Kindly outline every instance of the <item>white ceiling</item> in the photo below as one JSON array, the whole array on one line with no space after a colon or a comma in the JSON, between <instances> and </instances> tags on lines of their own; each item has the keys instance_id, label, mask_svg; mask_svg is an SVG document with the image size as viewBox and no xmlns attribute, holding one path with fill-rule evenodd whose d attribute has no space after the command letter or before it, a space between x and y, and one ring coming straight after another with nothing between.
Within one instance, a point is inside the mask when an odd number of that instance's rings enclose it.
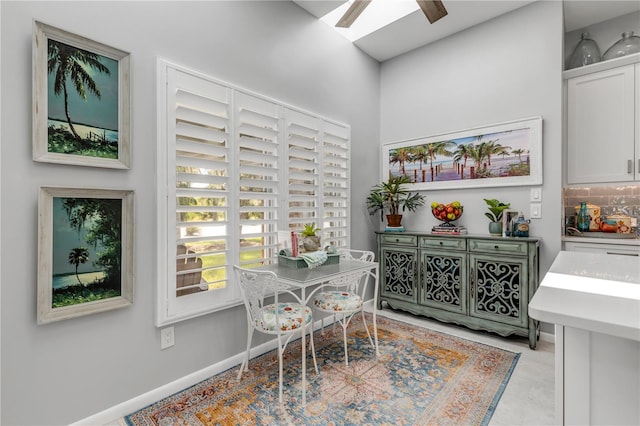
<instances>
[{"instance_id":1,"label":"white ceiling","mask_svg":"<svg viewBox=\"0 0 640 426\"><path fill-rule=\"evenodd\" d=\"M431 25L420 9L354 42L356 46L375 59L381 62L443 38L527 5L537 0L442 0L449 14ZM632 12L640 10L640 0L568 0L564 2L565 18L565 31L570 31ZM292 0L318 19L343 4L346 0ZM365 11L359 19L365 18Z\"/></svg>"}]
</instances>

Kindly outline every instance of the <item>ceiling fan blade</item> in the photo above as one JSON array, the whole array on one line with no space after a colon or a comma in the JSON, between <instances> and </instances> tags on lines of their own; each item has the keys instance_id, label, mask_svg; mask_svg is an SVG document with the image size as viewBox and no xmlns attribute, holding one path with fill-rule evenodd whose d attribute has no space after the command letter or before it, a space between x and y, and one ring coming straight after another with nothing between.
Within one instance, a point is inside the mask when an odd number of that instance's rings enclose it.
<instances>
[{"instance_id":1,"label":"ceiling fan blade","mask_svg":"<svg viewBox=\"0 0 640 426\"><path fill-rule=\"evenodd\" d=\"M335 26L343 28L349 28L353 23L369 4L372 0L355 0L348 9Z\"/></svg>"},{"instance_id":2,"label":"ceiling fan blade","mask_svg":"<svg viewBox=\"0 0 640 426\"><path fill-rule=\"evenodd\" d=\"M416 0L425 15L431 24L434 23L448 14L446 9L443 4L441 0Z\"/></svg>"}]
</instances>

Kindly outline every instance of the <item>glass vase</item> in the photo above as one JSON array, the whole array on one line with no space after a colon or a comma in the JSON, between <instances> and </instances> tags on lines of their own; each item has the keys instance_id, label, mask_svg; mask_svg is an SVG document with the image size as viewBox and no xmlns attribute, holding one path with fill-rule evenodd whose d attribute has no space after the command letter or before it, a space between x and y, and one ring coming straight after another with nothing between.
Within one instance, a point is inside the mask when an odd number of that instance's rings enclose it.
<instances>
[{"instance_id":1,"label":"glass vase","mask_svg":"<svg viewBox=\"0 0 640 426\"><path fill-rule=\"evenodd\" d=\"M640 52L640 36L635 36L633 31L623 32L621 39L615 43L605 52L603 56L603 60L607 60Z\"/></svg>"},{"instance_id":2,"label":"glass vase","mask_svg":"<svg viewBox=\"0 0 640 426\"><path fill-rule=\"evenodd\" d=\"M599 48L596 42L589 38L589 32L584 32L581 36L581 40L577 45L570 57L568 67L570 69L588 65L594 63L601 61L601 56Z\"/></svg>"},{"instance_id":3,"label":"glass vase","mask_svg":"<svg viewBox=\"0 0 640 426\"><path fill-rule=\"evenodd\" d=\"M576 223L577 227L580 232L585 232L589 231L590 223L590 218L588 214L586 202L581 202L579 211L576 219Z\"/></svg>"}]
</instances>

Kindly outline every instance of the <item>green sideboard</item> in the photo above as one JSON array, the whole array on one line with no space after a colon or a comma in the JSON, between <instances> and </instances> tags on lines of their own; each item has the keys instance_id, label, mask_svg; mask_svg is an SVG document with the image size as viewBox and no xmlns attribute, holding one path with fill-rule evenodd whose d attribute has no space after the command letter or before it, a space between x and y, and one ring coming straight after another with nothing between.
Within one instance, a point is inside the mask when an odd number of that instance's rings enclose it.
<instances>
[{"instance_id":1,"label":"green sideboard","mask_svg":"<svg viewBox=\"0 0 640 426\"><path fill-rule=\"evenodd\" d=\"M514 335L528 336L530 348L535 350L538 336L538 322L528 316L528 304L538 287L540 238L493 237L488 235L438 235L416 232L378 232L377 237L380 268L380 283L378 301L378 309L382 308L383 301L393 308L478 330L489 331L503 336Z\"/></svg>"}]
</instances>

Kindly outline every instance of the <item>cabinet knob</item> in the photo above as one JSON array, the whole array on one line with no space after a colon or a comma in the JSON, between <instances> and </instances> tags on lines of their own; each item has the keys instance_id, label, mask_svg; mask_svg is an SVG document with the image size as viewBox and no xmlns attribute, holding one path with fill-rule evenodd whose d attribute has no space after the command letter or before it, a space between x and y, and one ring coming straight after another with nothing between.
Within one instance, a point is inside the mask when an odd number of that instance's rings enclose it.
<instances>
[{"instance_id":1,"label":"cabinet knob","mask_svg":"<svg viewBox=\"0 0 640 426\"><path fill-rule=\"evenodd\" d=\"M497 250L500 248L498 247L500 246L496 245L493 247Z\"/></svg>"},{"instance_id":2,"label":"cabinet knob","mask_svg":"<svg viewBox=\"0 0 640 426\"><path fill-rule=\"evenodd\" d=\"M438 243L441 245L443 245L443 242L441 241Z\"/></svg>"},{"instance_id":3,"label":"cabinet knob","mask_svg":"<svg viewBox=\"0 0 640 426\"><path fill-rule=\"evenodd\" d=\"M395 241L398 242L399 242L399 239L397 237Z\"/></svg>"}]
</instances>

